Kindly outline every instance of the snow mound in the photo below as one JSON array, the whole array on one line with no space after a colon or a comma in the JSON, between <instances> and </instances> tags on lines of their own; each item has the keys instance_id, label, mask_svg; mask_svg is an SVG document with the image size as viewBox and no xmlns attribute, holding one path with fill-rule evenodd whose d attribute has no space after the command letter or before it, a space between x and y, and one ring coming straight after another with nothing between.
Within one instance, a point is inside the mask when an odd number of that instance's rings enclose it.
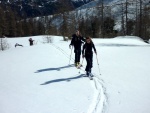
<instances>
[{"instance_id":1,"label":"snow mound","mask_svg":"<svg viewBox=\"0 0 150 113\"><path fill-rule=\"evenodd\" d=\"M114 47L118 46L116 47L121 46L150 46L148 44L143 41L140 37L132 36L120 36L110 39L102 39L97 42L98 41L94 41L98 44L96 45L105 46L116 46ZM97 40L96 38L95 40Z\"/></svg>"},{"instance_id":2,"label":"snow mound","mask_svg":"<svg viewBox=\"0 0 150 113\"><path fill-rule=\"evenodd\" d=\"M62 36L58 36L46 35L41 35L39 36L24 37L12 38L7 38L7 40L9 44L10 48L15 48L15 44L17 43L23 45L24 47L28 47L29 45L29 40L28 42L29 38L32 38L34 41L34 45L37 45L46 43L46 40L48 40L48 38L52 40L51 41L54 43L57 43L63 40L63 37Z\"/></svg>"}]
</instances>

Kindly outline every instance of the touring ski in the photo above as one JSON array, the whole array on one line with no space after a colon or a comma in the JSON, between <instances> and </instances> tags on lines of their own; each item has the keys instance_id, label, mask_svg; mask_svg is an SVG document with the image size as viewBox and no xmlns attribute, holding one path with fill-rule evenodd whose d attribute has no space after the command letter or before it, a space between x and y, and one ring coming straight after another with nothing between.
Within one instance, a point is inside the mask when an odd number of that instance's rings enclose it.
<instances>
[{"instance_id":1,"label":"touring ski","mask_svg":"<svg viewBox=\"0 0 150 113\"><path fill-rule=\"evenodd\" d=\"M93 80L93 74L92 73L88 73L88 75L86 74L87 77L91 80Z\"/></svg>"}]
</instances>

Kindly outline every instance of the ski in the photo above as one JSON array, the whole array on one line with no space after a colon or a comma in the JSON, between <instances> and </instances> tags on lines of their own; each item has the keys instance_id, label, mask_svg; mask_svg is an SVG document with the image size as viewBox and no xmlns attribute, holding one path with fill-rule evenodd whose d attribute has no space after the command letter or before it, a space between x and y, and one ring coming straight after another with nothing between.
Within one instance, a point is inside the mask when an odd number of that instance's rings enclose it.
<instances>
[{"instance_id":1,"label":"ski","mask_svg":"<svg viewBox=\"0 0 150 113\"><path fill-rule=\"evenodd\" d=\"M93 74L91 73L89 73L89 76L88 76L90 80L93 80Z\"/></svg>"},{"instance_id":2,"label":"ski","mask_svg":"<svg viewBox=\"0 0 150 113\"><path fill-rule=\"evenodd\" d=\"M91 73L88 74L90 75L85 74L87 78L88 77L90 80L93 80L93 74Z\"/></svg>"},{"instance_id":3,"label":"ski","mask_svg":"<svg viewBox=\"0 0 150 113\"><path fill-rule=\"evenodd\" d=\"M88 76L90 80L93 80L93 77L89 76Z\"/></svg>"}]
</instances>

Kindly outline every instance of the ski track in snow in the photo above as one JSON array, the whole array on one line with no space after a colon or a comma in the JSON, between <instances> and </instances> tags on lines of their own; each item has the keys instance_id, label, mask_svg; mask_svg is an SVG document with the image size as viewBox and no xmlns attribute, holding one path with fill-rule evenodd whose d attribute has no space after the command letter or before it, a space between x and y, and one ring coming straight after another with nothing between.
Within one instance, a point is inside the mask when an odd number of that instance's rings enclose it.
<instances>
[{"instance_id":1,"label":"ski track in snow","mask_svg":"<svg viewBox=\"0 0 150 113\"><path fill-rule=\"evenodd\" d=\"M100 77L100 75L96 75L94 72L93 76L94 74L93 80L91 80L92 85L95 90L94 97L92 102L87 111L87 113L105 113L105 112L107 108L108 101L108 97L106 93L106 89L104 85L103 86L104 82ZM52 48L53 47L63 54L69 59L74 62L74 60L71 56L70 58L70 55L58 46L54 44L51 44ZM83 68L82 66L79 72L80 74L80 71L84 72L84 68L83 70L84 66Z\"/></svg>"}]
</instances>

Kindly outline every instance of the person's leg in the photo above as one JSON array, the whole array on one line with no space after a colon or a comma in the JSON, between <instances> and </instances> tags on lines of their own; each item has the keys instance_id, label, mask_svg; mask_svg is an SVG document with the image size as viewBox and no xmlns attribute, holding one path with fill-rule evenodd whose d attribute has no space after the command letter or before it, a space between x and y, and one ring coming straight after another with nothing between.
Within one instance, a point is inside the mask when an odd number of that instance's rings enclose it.
<instances>
[{"instance_id":1,"label":"person's leg","mask_svg":"<svg viewBox=\"0 0 150 113\"><path fill-rule=\"evenodd\" d=\"M78 50L77 55L77 61L79 65L80 63L81 50Z\"/></svg>"},{"instance_id":2,"label":"person's leg","mask_svg":"<svg viewBox=\"0 0 150 113\"><path fill-rule=\"evenodd\" d=\"M78 51L76 50L74 51L75 55L75 66L77 66L78 56Z\"/></svg>"},{"instance_id":3,"label":"person's leg","mask_svg":"<svg viewBox=\"0 0 150 113\"><path fill-rule=\"evenodd\" d=\"M89 57L89 63L90 61L89 66L90 64L89 69L90 74L91 72L91 70L93 66L93 55L92 53Z\"/></svg>"},{"instance_id":4,"label":"person's leg","mask_svg":"<svg viewBox=\"0 0 150 113\"><path fill-rule=\"evenodd\" d=\"M91 63L90 62L90 57L89 56L85 56L85 57L87 64L85 70L87 75L89 75L90 69L91 65L90 67Z\"/></svg>"}]
</instances>

